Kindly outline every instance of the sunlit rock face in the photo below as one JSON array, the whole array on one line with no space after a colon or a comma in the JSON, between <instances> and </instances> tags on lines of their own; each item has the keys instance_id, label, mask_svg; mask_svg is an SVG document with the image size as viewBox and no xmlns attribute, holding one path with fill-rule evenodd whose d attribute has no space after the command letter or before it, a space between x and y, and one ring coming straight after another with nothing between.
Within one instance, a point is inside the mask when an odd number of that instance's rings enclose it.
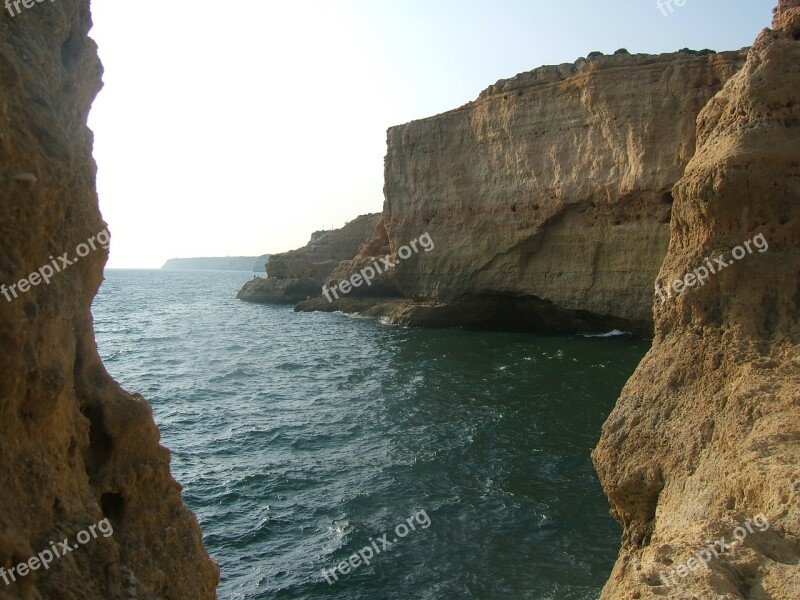
<instances>
[{"instance_id":1,"label":"sunlit rock face","mask_svg":"<svg viewBox=\"0 0 800 600\"><path fill-rule=\"evenodd\" d=\"M196 518L182 503L180 487L170 475L170 452L159 444L159 434L146 399L122 390L105 371L96 350L90 306L102 279L108 239L98 208L91 134L86 125L90 105L101 86L101 69L95 46L87 34L91 24L87 0L60 0L35 5L15 17L5 14L0 23L0 283L0 416L0 568L0 597L57 600L103 600L127 598L213 599L220 574L205 551ZM31 574L17 566L66 539L74 546L79 534L102 521L108 524L86 543L50 563L47 569L33 562Z\"/></svg>"},{"instance_id":2,"label":"sunlit rock face","mask_svg":"<svg viewBox=\"0 0 800 600\"><path fill-rule=\"evenodd\" d=\"M323 285L326 279L341 261L350 260L356 255L361 245L371 237L380 218L379 212L360 216L336 230L315 232L307 245L301 248L283 253L271 255L266 265L267 277L254 279L246 283L237 295L238 299L249 302L269 304L294 304L302 300L319 296Z\"/></svg>"},{"instance_id":3,"label":"sunlit rock face","mask_svg":"<svg viewBox=\"0 0 800 600\"><path fill-rule=\"evenodd\" d=\"M656 335L653 347L625 387L593 457L614 514L624 526L623 547L603 599L651 598L800 599L800 277L800 0L780 2L772 29L759 34L745 65L706 106L697 119L698 150L676 187L669 248L656 283L664 286L721 254L728 263L731 251L760 235L758 248L720 269L705 282L654 306Z\"/></svg>"},{"instance_id":4,"label":"sunlit rock face","mask_svg":"<svg viewBox=\"0 0 800 600\"><path fill-rule=\"evenodd\" d=\"M437 248L404 259L382 283L389 296L400 294L409 302L381 301L374 287L361 287L339 303L339 308L364 310L410 324L475 325L572 330L627 329L651 335L653 283L666 253L672 204L671 190L695 152L695 120L702 107L743 64L745 52L729 52L711 55L667 54L659 56L620 54L541 68L492 85L476 100L456 110L389 129L385 170L384 224L355 260L339 266L327 283L341 281L387 252L396 260L398 249L427 231ZM302 309L326 308L327 300L310 301Z\"/></svg>"}]
</instances>

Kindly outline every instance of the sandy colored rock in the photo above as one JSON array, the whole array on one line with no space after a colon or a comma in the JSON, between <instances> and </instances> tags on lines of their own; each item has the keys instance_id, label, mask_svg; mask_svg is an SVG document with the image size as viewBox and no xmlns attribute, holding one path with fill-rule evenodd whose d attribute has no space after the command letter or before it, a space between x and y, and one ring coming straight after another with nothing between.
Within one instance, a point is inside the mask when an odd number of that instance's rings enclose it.
<instances>
[{"instance_id":1,"label":"sandy colored rock","mask_svg":"<svg viewBox=\"0 0 800 600\"><path fill-rule=\"evenodd\" d=\"M101 282L107 251L95 243L96 249L52 277L49 286L42 281L17 297L0 297L0 566L7 570L63 539L75 542L77 533L107 517L115 532L109 537L99 536L50 565L7 585L0 579L0 598L7 600L213 599L220 572L205 551L196 518L182 503L180 487L170 475L170 452L159 444L159 434L146 399L122 390L105 371L95 345L90 305ZM87 0L60 0L36 5L13 18L5 14L0 25L0 284L16 284L67 251L73 260L78 246L104 230L97 203L91 133L85 125L90 105L101 85L101 68L94 43L86 36L91 24Z\"/></svg>"},{"instance_id":2,"label":"sandy colored rock","mask_svg":"<svg viewBox=\"0 0 800 600\"><path fill-rule=\"evenodd\" d=\"M385 172L384 228L365 253L335 271L331 280L344 279L387 249L394 258L399 247L428 231L437 245L434 252L417 254L397 265L394 284L386 277L386 289L397 289L409 300L401 314L392 313L390 318L415 324L430 323L525 328L608 330L615 327L652 334L651 286L666 253L672 200L670 192L695 150L695 118L704 105L743 64L744 52L729 52L704 56L681 53L656 56L619 54L541 68L492 85L476 101L444 114L389 129ZM362 288L354 294L375 295L375 289ZM316 308L322 303L313 300L300 308Z\"/></svg>"},{"instance_id":3,"label":"sandy colored rock","mask_svg":"<svg viewBox=\"0 0 800 600\"><path fill-rule=\"evenodd\" d=\"M338 230L315 232L309 243L302 248L279 254L271 255L266 265L267 277L254 279L247 282L237 295L238 299L250 302L272 304L294 304L302 300L320 295L323 283L333 270L343 261L352 259L358 252L360 246L374 235L376 226L381 216L378 212L359 216Z\"/></svg>"},{"instance_id":4,"label":"sandy colored rock","mask_svg":"<svg viewBox=\"0 0 800 600\"><path fill-rule=\"evenodd\" d=\"M775 30L764 30L751 50L746 65L701 112L697 121L698 150L676 187L669 250L656 283L663 286L706 262L763 233L770 247L765 252L753 251L707 280L670 299L655 301L655 343L625 388L605 426L594 459L614 514L624 527L622 551L601 598L610 600L664 598L797 600L800 595L800 81L799 0L781 3L775 17ZM737 537L744 538L707 564L670 578L670 574L721 537L731 542ZM763 513L769 528L743 533L735 528Z\"/></svg>"}]
</instances>

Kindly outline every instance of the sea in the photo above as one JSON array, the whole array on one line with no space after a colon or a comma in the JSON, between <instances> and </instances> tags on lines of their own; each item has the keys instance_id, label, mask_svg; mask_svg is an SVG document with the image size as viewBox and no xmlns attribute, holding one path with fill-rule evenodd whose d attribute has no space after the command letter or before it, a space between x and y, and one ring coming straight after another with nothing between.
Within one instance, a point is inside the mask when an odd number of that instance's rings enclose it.
<instances>
[{"instance_id":1,"label":"sea","mask_svg":"<svg viewBox=\"0 0 800 600\"><path fill-rule=\"evenodd\" d=\"M184 501L200 520L206 548L222 569L218 598L248 600L486 599L597 600L619 551L621 528L612 518L589 455L624 384L651 345L649 341L613 332L604 337L410 328L343 313L295 313L292 307L248 304L235 297L252 272L108 270L93 306L96 339L107 370L129 391L142 393L152 406L163 444L171 450L173 475L183 486Z\"/></svg>"}]
</instances>

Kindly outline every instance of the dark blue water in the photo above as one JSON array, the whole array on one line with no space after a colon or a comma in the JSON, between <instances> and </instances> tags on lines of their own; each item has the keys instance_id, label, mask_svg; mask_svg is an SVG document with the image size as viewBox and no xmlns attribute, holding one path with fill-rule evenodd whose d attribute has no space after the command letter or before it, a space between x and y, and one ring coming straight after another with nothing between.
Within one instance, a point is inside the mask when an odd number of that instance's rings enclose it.
<instances>
[{"instance_id":1,"label":"dark blue water","mask_svg":"<svg viewBox=\"0 0 800 600\"><path fill-rule=\"evenodd\" d=\"M129 390L141 392L151 403L166 446L172 450L174 476L184 485L185 502L198 514L208 550L223 569L219 598L251 599L555 599L596 599L617 555L620 529L611 517L589 457L601 427L623 385L650 344L632 339L408 329L340 314L294 313L291 308L247 304L234 299L247 273L109 270L93 308L98 343L109 372ZM330 585L322 574L383 535L398 542ZM395 527L410 518L416 529L399 538Z\"/></svg>"}]
</instances>

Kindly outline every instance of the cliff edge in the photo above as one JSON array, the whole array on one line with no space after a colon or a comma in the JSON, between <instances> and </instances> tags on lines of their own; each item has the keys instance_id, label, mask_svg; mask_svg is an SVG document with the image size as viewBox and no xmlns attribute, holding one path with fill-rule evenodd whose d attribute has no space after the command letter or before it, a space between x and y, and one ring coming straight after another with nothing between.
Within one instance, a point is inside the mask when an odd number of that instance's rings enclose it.
<instances>
[{"instance_id":1,"label":"cliff edge","mask_svg":"<svg viewBox=\"0 0 800 600\"><path fill-rule=\"evenodd\" d=\"M745 66L700 113L697 122L698 151L676 186L669 249L656 283L664 299L655 295L655 344L624 389L593 457L614 514L624 527L623 547L602 599L687 598L710 599L800 599L800 248L800 0L782 0L776 12L772 30L763 30L750 51ZM690 273L704 280L691 283Z\"/></svg>"},{"instance_id":2,"label":"cliff edge","mask_svg":"<svg viewBox=\"0 0 800 600\"><path fill-rule=\"evenodd\" d=\"M565 330L605 330L616 328L652 335L651 286L667 250L673 188L695 151L695 119L700 110L744 63L745 51L698 55L683 52L654 56L622 53L537 69L491 86L475 101L453 111L389 129L385 165L384 225L356 260L339 266L327 283L328 287L352 275L387 251L397 263L394 286L408 302L382 302L373 289L363 286L335 304L333 308L385 315L398 322L420 325L460 325ZM397 262L397 249L428 231L437 249ZM324 298L299 304L301 310L331 310Z\"/></svg>"},{"instance_id":3,"label":"cliff edge","mask_svg":"<svg viewBox=\"0 0 800 600\"><path fill-rule=\"evenodd\" d=\"M107 374L96 349L90 306L101 282L110 238L98 210L91 134L86 125L89 108L101 85L101 70L94 42L87 37L91 24L88 0L62 0L35 5L0 21L0 280L0 556L0 599L102 600L127 598L213 600L220 572L205 551L196 518L182 503L180 486L170 477L170 452L161 446L149 405L140 395L127 393Z\"/></svg>"}]
</instances>

